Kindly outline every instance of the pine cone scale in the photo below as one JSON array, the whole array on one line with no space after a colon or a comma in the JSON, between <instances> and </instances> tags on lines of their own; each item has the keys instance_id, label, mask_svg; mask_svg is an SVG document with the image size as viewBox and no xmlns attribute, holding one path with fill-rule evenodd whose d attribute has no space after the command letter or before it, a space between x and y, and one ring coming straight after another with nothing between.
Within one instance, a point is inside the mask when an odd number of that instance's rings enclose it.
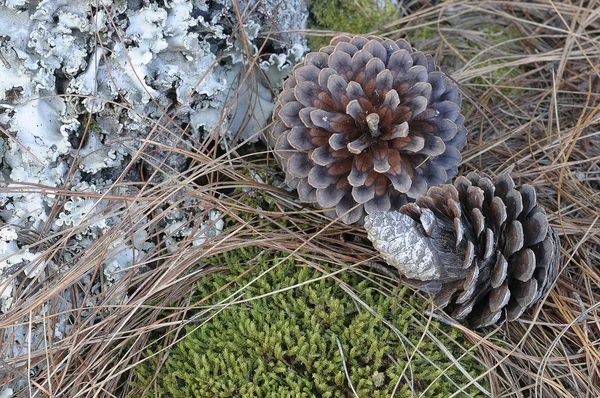
<instances>
[{"instance_id":1,"label":"pine cone scale","mask_svg":"<svg viewBox=\"0 0 600 398\"><path fill-rule=\"evenodd\" d=\"M402 102L396 90L390 90L386 92L384 100L382 105L386 107L385 110L385 117L382 122L385 124L391 124L392 120L393 112L398 106Z\"/></svg>"},{"instance_id":2,"label":"pine cone scale","mask_svg":"<svg viewBox=\"0 0 600 398\"><path fill-rule=\"evenodd\" d=\"M365 185L357 187L352 187L352 196L355 201L359 203L363 203L369 201L375 197L376 189L376 184L372 184L369 186Z\"/></svg>"},{"instance_id":3,"label":"pine cone scale","mask_svg":"<svg viewBox=\"0 0 600 398\"><path fill-rule=\"evenodd\" d=\"M322 52L314 52L306 55L305 60L305 64L317 67L318 69L322 69L327 68L327 64L329 56L329 54Z\"/></svg>"},{"instance_id":4,"label":"pine cone scale","mask_svg":"<svg viewBox=\"0 0 600 398\"><path fill-rule=\"evenodd\" d=\"M295 153L287 160L287 169L289 174L294 177L299 178L303 178L308 177L311 168L307 166L307 161L308 155L303 153Z\"/></svg>"},{"instance_id":5,"label":"pine cone scale","mask_svg":"<svg viewBox=\"0 0 600 398\"><path fill-rule=\"evenodd\" d=\"M517 188L521 195L522 200L523 208L522 212L527 215L532 211L536 204L537 200L535 190L532 186L524 185Z\"/></svg>"},{"instance_id":6,"label":"pine cone scale","mask_svg":"<svg viewBox=\"0 0 600 398\"><path fill-rule=\"evenodd\" d=\"M535 271L536 266L535 255L531 249L527 248L523 248L514 254L509 260L511 270L510 277L524 282L532 278Z\"/></svg>"},{"instance_id":7,"label":"pine cone scale","mask_svg":"<svg viewBox=\"0 0 600 398\"><path fill-rule=\"evenodd\" d=\"M347 187L342 188L333 184L323 189L317 189L316 192L317 201L320 203L323 203L329 207L334 207L342 199L344 195L348 192L349 188Z\"/></svg>"},{"instance_id":8,"label":"pine cone scale","mask_svg":"<svg viewBox=\"0 0 600 398\"><path fill-rule=\"evenodd\" d=\"M508 263L502 254L498 251L496 251L496 262L493 269L491 276L491 281L490 281L492 288L497 288L503 283L506 278L508 274Z\"/></svg>"},{"instance_id":9,"label":"pine cone scale","mask_svg":"<svg viewBox=\"0 0 600 398\"><path fill-rule=\"evenodd\" d=\"M347 53L340 49L339 51L335 51L330 54L328 58L328 65L337 72L338 75L346 75L352 72L351 56Z\"/></svg>"},{"instance_id":10,"label":"pine cone scale","mask_svg":"<svg viewBox=\"0 0 600 398\"><path fill-rule=\"evenodd\" d=\"M523 247L524 237L524 233L522 225L519 221L514 220L514 221L508 223L505 229L504 234L504 239L505 243L504 246L503 255L508 258Z\"/></svg>"},{"instance_id":11,"label":"pine cone scale","mask_svg":"<svg viewBox=\"0 0 600 398\"><path fill-rule=\"evenodd\" d=\"M280 109L279 114L280 119L284 123L286 127L291 128L295 126L299 125L303 122L301 122L299 114L303 107L299 102L291 101L287 103Z\"/></svg>"},{"instance_id":12,"label":"pine cone scale","mask_svg":"<svg viewBox=\"0 0 600 398\"><path fill-rule=\"evenodd\" d=\"M310 158L316 165L321 166L327 166L335 164L338 161L347 157L345 152L339 151L333 151L331 147L327 144L324 145L313 150L310 154Z\"/></svg>"},{"instance_id":13,"label":"pine cone scale","mask_svg":"<svg viewBox=\"0 0 600 398\"><path fill-rule=\"evenodd\" d=\"M531 246L540 242L543 241L547 233L549 227L545 212L541 211L527 217L527 218L523 224L524 233L526 234L526 240L525 244L528 246Z\"/></svg>"},{"instance_id":14,"label":"pine cone scale","mask_svg":"<svg viewBox=\"0 0 600 398\"><path fill-rule=\"evenodd\" d=\"M318 84L313 81L304 81L297 85L294 90L294 95L297 101L306 107L312 107L327 110L333 110L335 106L335 103L329 94L322 89Z\"/></svg>"},{"instance_id":15,"label":"pine cone scale","mask_svg":"<svg viewBox=\"0 0 600 398\"><path fill-rule=\"evenodd\" d=\"M314 137L312 133L313 129L308 129L302 126L294 126L288 133L287 138L288 142L292 148L300 152L304 152L318 147L317 143L314 142L316 137Z\"/></svg>"},{"instance_id":16,"label":"pine cone scale","mask_svg":"<svg viewBox=\"0 0 600 398\"><path fill-rule=\"evenodd\" d=\"M525 282L518 281L516 280L511 283L511 290L514 294L517 303L522 307L528 307L532 302L534 300L538 285L536 279L530 279Z\"/></svg>"},{"instance_id":17,"label":"pine cone scale","mask_svg":"<svg viewBox=\"0 0 600 398\"><path fill-rule=\"evenodd\" d=\"M452 313L452 317L453 317L458 320L462 320L464 319L472 312L475 305L475 300L471 299L466 303L458 305Z\"/></svg>"},{"instance_id":18,"label":"pine cone scale","mask_svg":"<svg viewBox=\"0 0 600 398\"><path fill-rule=\"evenodd\" d=\"M506 206L502 200L498 197L494 197L491 202L490 206L488 208L488 216L492 227L494 231L498 232L507 219L508 216Z\"/></svg>"},{"instance_id":19,"label":"pine cone scale","mask_svg":"<svg viewBox=\"0 0 600 398\"><path fill-rule=\"evenodd\" d=\"M509 302L511 295L510 291L506 282L496 288L492 288L489 299L489 305L490 313L500 313L501 311Z\"/></svg>"}]
</instances>

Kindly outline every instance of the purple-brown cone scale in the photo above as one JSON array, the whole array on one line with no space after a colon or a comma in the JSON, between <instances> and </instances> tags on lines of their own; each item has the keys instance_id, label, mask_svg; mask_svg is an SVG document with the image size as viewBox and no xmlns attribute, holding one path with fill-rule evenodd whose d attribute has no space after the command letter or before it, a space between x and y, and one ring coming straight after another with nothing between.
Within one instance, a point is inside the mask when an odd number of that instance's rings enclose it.
<instances>
[{"instance_id":1,"label":"purple-brown cone scale","mask_svg":"<svg viewBox=\"0 0 600 398\"><path fill-rule=\"evenodd\" d=\"M404 40L395 41L376 37L340 36L333 39L330 45L306 56L304 61L295 67L292 75L285 83L274 113L274 126L270 137L274 150L286 174L286 183L297 190L301 200L323 208L329 217L338 218L346 224L362 223L365 215L399 209L410 198L416 198L425 193L429 186L444 183L457 174L457 168L466 139L463 117L460 113L461 98L456 86L436 67L431 57L415 50Z\"/></svg>"}]
</instances>

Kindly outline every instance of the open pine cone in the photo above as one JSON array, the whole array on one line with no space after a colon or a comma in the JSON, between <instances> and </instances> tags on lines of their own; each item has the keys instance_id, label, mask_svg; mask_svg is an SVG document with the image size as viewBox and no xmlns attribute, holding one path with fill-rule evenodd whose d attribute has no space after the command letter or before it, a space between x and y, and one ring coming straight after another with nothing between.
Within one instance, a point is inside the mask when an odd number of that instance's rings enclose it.
<instances>
[{"instance_id":1,"label":"open pine cone","mask_svg":"<svg viewBox=\"0 0 600 398\"><path fill-rule=\"evenodd\" d=\"M325 209L328 216L341 219L346 224L361 222L366 214L398 209L410 199L424 194L429 186L445 182L456 175L461 156L460 151L466 143L466 130L463 126L464 118L460 113L461 97L456 86L435 66L432 58L411 48L407 41L376 38L338 36L318 52L310 53L294 69L293 74L285 83L274 113L274 126L270 137L274 150L286 174L286 183L297 190L301 200Z\"/></svg>"},{"instance_id":2,"label":"open pine cone","mask_svg":"<svg viewBox=\"0 0 600 398\"><path fill-rule=\"evenodd\" d=\"M509 175L499 176L494 183L486 176L471 172L467 177L458 177L454 183L429 188L427 194L418 198L415 203L403 206L399 212L379 213L365 218L365 227L371 240L388 264L394 266L407 283L435 295L435 301L438 306L447 309L455 319L467 319L475 329L505 320L512 321L519 317L550 289L558 274L559 262L559 238L548 223L544 209L537 205L535 190L531 185L516 186Z\"/></svg>"}]
</instances>

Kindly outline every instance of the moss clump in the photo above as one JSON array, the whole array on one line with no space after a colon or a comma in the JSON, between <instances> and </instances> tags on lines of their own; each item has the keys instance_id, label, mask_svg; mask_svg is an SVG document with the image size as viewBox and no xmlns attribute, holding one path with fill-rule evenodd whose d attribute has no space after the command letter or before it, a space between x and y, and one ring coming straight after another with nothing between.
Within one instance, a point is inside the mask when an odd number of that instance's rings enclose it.
<instances>
[{"instance_id":1,"label":"moss clump","mask_svg":"<svg viewBox=\"0 0 600 398\"><path fill-rule=\"evenodd\" d=\"M310 2L309 7L312 17L311 29L331 30L359 34L363 34L380 29L384 24L393 20L398 13L397 6L393 4L390 0L330 0L326 1L314 0ZM330 37L324 36L309 36L308 40L308 44L311 50L315 51L328 44Z\"/></svg>"},{"instance_id":2,"label":"moss clump","mask_svg":"<svg viewBox=\"0 0 600 398\"><path fill-rule=\"evenodd\" d=\"M146 396L179 397L224 397L229 396L264 397L352 397L353 393L344 370L344 364L338 345L339 340L352 386L361 397L389 397L397 384L396 397L413 397L413 392L429 397L447 397L466 383L466 378L433 341L437 338L457 359L466 349L457 345L458 333L437 325L429 328L432 337L426 336L418 347L423 356L417 353L408 361L414 350L409 344L418 345L425 328L415 321L425 304L417 304L406 289L399 293L402 304L379 293L372 285L353 273L342 273L335 276L356 288L359 297L380 315L374 316L357 303L331 278L326 278L258 299L228 307L200 326L188 328L186 337L172 348L166 361L153 381L159 360L156 355L134 370L138 380L133 384L140 388L151 387ZM215 257L214 261L220 265L227 264L231 274L217 275L197 288L194 300L214 294L206 305L218 303L279 261L277 255L241 249L231 254ZM318 278L324 274L306 266L297 267L292 260L287 260L246 288L244 298L256 297ZM468 355L458 362L474 376L481 374L485 369ZM400 338L382 322L382 316L391 321L406 337ZM461 395L484 396L477 388L469 387ZM254 266L253 270L236 280L250 266ZM152 355L157 346L145 353L147 357ZM434 368L424 357L436 364L440 369ZM220 291L223 286L235 280L232 285ZM439 328L452 334L444 335Z\"/></svg>"}]
</instances>

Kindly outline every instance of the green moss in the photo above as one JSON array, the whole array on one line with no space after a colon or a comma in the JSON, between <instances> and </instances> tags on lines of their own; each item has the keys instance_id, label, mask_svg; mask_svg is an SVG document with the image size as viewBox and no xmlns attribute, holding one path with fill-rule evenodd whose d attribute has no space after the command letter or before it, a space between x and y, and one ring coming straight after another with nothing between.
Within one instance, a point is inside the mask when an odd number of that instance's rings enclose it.
<instances>
[{"instance_id":1,"label":"green moss","mask_svg":"<svg viewBox=\"0 0 600 398\"><path fill-rule=\"evenodd\" d=\"M93 114L83 114L78 118L81 128L81 132L85 129L95 132L96 134L100 134L101 132L100 128L96 120L92 115Z\"/></svg>"},{"instance_id":2,"label":"green moss","mask_svg":"<svg viewBox=\"0 0 600 398\"><path fill-rule=\"evenodd\" d=\"M385 24L393 20L397 15L398 11L395 5L389 0L330 0L326 1L314 0L310 2L309 7L312 17L312 23L308 26L312 29L331 30L359 34L363 34L380 29ZM327 36L309 36L308 40L308 44L312 51L316 51L321 47L327 45L331 37Z\"/></svg>"},{"instance_id":3,"label":"green moss","mask_svg":"<svg viewBox=\"0 0 600 398\"><path fill-rule=\"evenodd\" d=\"M519 66L500 66L509 61L504 57L493 54L499 52L496 50L487 51L480 56L478 51L487 50L492 46L496 46L500 49L503 49L502 53L507 53L514 54L521 50L513 40L522 38L521 32L516 28L509 26L488 24L482 26L478 29L485 35L488 48L483 48L476 43L471 43L471 49L476 51L477 58L472 61L476 64L477 69L481 69L489 67L493 67L489 72L480 76L473 78L469 83L476 87L496 87L504 95L511 96L522 95L525 91L515 87L515 83L510 81L520 76L523 72L523 68ZM503 86L513 86L511 87L501 87Z\"/></svg>"},{"instance_id":4,"label":"green moss","mask_svg":"<svg viewBox=\"0 0 600 398\"><path fill-rule=\"evenodd\" d=\"M437 36L438 36L438 30L436 26L430 25L426 25L415 29L410 35L412 44L415 45L420 41L424 41L429 40Z\"/></svg>"},{"instance_id":5,"label":"green moss","mask_svg":"<svg viewBox=\"0 0 600 398\"><path fill-rule=\"evenodd\" d=\"M145 353L148 360L135 369L135 386L141 389L149 387L147 397L224 397L233 396L264 397L349 397L353 395L344 367L344 362L352 385L360 397L389 397L400 379L395 397L413 397L413 392L429 397L446 397L459 390L450 380L460 386L465 384L466 378L434 342L438 340L458 359L465 350L440 331L444 330L459 341L461 336L441 325L434 325L419 346L420 353L409 359L414 350L409 344L418 345L425 328L414 321L426 306L413 298L408 290L401 290L394 300L384 296L371 284L355 274L348 271L335 276L354 287L359 298L378 313L374 316L351 298L333 278L326 278L300 286L294 286L323 276L321 272L306 266L296 266L293 260L286 260L245 289L242 298L265 297L230 306L220 312L213 312L214 317L188 327L186 336L171 349L164 365L157 371L159 360L153 353L160 348L158 344ZM228 254L211 258L212 264L227 265L231 273L208 276L194 293L194 301L210 296L206 306L217 304L281 260L275 253L259 253L257 249L241 249ZM458 362L472 375L481 374L485 369L468 355ZM469 387L458 396L484 396L475 387ZM381 321L384 317L403 333L402 339ZM276 294L269 293L291 286L295 287ZM442 370L437 370L427 361L426 356ZM220 291L223 286L233 281L232 285ZM344 355L343 361L338 344L338 339ZM251 269L246 275L238 276Z\"/></svg>"},{"instance_id":6,"label":"green moss","mask_svg":"<svg viewBox=\"0 0 600 398\"><path fill-rule=\"evenodd\" d=\"M91 119L93 120L90 123L88 128L92 131L96 133L96 134L100 134L101 132L100 128L96 120L95 119Z\"/></svg>"}]
</instances>

